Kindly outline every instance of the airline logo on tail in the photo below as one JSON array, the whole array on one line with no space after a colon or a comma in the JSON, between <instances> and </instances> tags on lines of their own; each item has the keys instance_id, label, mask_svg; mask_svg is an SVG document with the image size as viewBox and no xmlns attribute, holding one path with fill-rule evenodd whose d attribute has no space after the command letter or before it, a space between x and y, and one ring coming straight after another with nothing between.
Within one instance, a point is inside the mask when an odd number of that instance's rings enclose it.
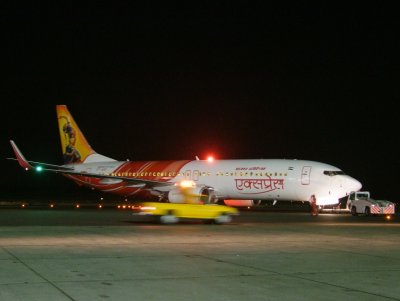
<instances>
[{"instance_id":1,"label":"airline logo on tail","mask_svg":"<svg viewBox=\"0 0 400 301\"><path fill-rule=\"evenodd\" d=\"M86 158L90 155L95 153L87 141L65 105L57 105L56 109L57 111L58 122L63 156L64 164L79 163L84 162Z\"/></svg>"}]
</instances>

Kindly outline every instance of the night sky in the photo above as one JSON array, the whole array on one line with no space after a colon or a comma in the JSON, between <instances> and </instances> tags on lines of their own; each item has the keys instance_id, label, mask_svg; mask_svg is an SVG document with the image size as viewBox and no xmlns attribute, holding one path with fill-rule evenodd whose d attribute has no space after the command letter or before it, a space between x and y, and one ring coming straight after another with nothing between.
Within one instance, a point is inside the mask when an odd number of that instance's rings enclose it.
<instances>
[{"instance_id":1,"label":"night sky","mask_svg":"<svg viewBox=\"0 0 400 301\"><path fill-rule=\"evenodd\" d=\"M219 159L293 158L319 161L336 166L357 179L378 199L398 200L397 185L399 181L398 121L399 83L400 28L395 8L379 2L359 7L328 5L321 6L293 4L282 6L270 5L262 1L235 3L226 1L209 4L191 3L178 5L173 3L136 5L131 2L111 6L77 6L70 4L44 7L37 4L1 8L2 44L1 132L0 149L3 156L0 199L39 198L97 198L100 194L78 186L59 175L27 173L15 162L4 159L14 156L8 140L13 139L29 160L60 164L62 156L58 133L55 105L65 103L94 149L101 154L120 160L194 159L196 155L203 158L211 152Z\"/></svg>"}]
</instances>

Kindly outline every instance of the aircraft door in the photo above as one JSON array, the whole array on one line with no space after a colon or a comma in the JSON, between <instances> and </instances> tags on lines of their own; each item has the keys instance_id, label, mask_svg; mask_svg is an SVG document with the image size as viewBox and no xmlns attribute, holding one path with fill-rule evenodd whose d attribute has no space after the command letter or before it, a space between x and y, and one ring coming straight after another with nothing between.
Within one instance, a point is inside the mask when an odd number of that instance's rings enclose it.
<instances>
[{"instance_id":1,"label":"aircraft door","mask_svg":"<svg viewBox=\"0 0 400 301\"><path fill-rule=\"evenodd\" d=\"M304 185L309 185L310 183L311 166L303 166L301 174L301 184Z\"/></svg>"}]
</instances>

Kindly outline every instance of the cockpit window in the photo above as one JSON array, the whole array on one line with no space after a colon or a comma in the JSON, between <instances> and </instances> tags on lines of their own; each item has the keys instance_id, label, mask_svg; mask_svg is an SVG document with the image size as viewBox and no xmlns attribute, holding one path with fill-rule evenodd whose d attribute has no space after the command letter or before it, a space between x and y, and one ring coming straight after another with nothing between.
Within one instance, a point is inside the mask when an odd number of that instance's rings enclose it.
<instances>
[{"instance_id":1,"label":"cockpit window","mask_svg":"<svg viewBox=\"0 0 400 301\"><path fill-rule=\"evenodd\" d=\"M368 199L369 195L368 193L357 193L358 200L359 199Z\"/></svg>"},{"instance_id":2,"label":"cockpit window","mask_svg":"<svg viewBox=\"0 0 400 301\"><path fill-rule=\"evenodd\" d=\"M345 173L344 172L339 170L340 171L333 171L325 170L323 173L326 175L330 176L341 175L345 175Z\"/></svg>"}]
</instances>

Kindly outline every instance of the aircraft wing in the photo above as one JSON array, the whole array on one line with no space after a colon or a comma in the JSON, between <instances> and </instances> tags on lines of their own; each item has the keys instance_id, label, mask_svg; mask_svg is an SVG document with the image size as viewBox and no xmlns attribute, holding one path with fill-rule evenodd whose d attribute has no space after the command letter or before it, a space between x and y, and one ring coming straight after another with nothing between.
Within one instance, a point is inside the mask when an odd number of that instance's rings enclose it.
<instances>
[{"instance_id":1,"label":"aircraft wing","mask_svg":"<svg viewBox=\"0 0 400 301\"><path fill-rule=\"evenodd\" d=\"M174 183L141 179L135 178L116 176L112 176L105 174L94 173L90 173L82 171L76 171L73 167L69 167L38 162L25 160L26 159L13 140L10 140L10 142L14 151L16 158L6 158L12 160L17 160L21 167L27 170L47 171L52 172L74 176L82 176L103 179L109 179L110 182L117 181L124 182L128 185L136 186L142 188L155 189L163 187L174 186Z\"/></svg>"},{"instance_id":2,"label":"aircraft wing","mask_svg":"<svg viewBox=\"0 0 400 301\"><path fill-rule=\"evenodd\" d=\"M13 140L10 140L11 145L15 154L16 158L8 158L6 159L13 160L17 160L21 167L22 167L27 170L37 169L39 166L44 169L53 170L53 169L62 170L73 170L73 168L63 166L44 163L26 160L26 159Z\"/></svg>"},{"instance_id":3,"label":"aircraft wing","mask_svg":"<svg viewBox=\"0 0 400 301\"><path fill-rule=\"evenodd\" d=\"M59 170L59 171L63 170L67 171L68 170L73 170L73 168L57 165L50 164L41 162L31 161L27 160L23 163L25 164L21 164L18 159L14 158L6 158L9 160L13 160L18 161L20 165L24 168L28 170L36 169L39 167L44 170Z\"/></svg>"}]
</instances>

